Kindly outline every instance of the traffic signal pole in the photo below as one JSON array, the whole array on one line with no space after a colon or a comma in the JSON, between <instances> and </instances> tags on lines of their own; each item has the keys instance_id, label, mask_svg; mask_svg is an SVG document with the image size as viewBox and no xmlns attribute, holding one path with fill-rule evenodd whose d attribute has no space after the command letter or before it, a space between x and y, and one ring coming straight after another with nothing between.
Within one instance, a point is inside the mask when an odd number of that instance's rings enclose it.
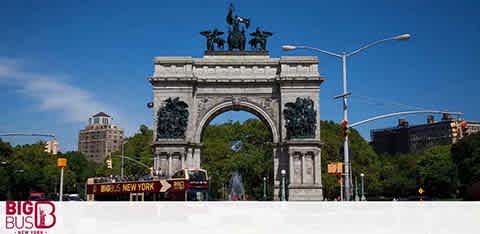
<instances>
[{"instance_id":1,"label":"traffic signal pole","mask_svg":"<svg viewBox=\"0 0 480 234\"><path fill-rule=\"evenodd\" d=\"M351 94L347 92L347 57L355 55L373 46L380 44L384 42L395 40L407 40L410 38L410 34L403 34L395 36L386 38L369 43L349 53L343 52L340 54L316 48L307 46L303 46L283 45L282 50L289 51L297 49L307 49L316 51L336 57L342 59L342 63L343 89L343 93L335 98L339 98L342 97L343 101L343 121L348 122L348 108L347 97ZM344 161L345 171L344 175L345 199L346 201L350 201L351 188L350 174L350 170L349 166L350 164L349 159L348 134L345 134L344 139Z\"/></svg>"},{"instance_id":2,"label":"traffic signal pole","mask_svg":"<svg viewBox=\"0 0 480 234\"><path fill-rule=\"evenodd\" d=\"M350 169L349 164L350 166L349 157L349 149L348 132L344 132L344 162L345 170L344 177L345 177L344 184L345 182L344 190L345 188L344 197L347 202L348 201L350 200ZM342 74L343 80L343 94L341 95L343 98L343 120L346 125L346 126L348 130L348 106L347 102L348 102L347 98L349 95L347 91L347 55L344 51L342 54L342 66L343 70Z\"/></svg>"}]
</instances>

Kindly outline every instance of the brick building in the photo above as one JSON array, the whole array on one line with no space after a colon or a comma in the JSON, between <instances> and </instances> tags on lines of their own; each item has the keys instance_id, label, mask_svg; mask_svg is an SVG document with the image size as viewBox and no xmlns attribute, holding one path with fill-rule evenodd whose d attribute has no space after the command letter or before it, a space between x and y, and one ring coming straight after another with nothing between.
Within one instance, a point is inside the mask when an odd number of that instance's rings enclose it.
<instances>
[{"instance_id":1,"label":"brick building","mask_svg":"<svg viewBox=\"0 0 480 234\"><path fill-rule=\"evenodd\" d=\"M79 151L87 156L87 159L98 162L103 162L107 156L116 151L120 151L123 141L123 137L124 131L112 123L112 118L107 114L103 112L99 112L91 117L88 124L84 129L80 131L78 141L78 151Z\"/></svg>"}]
</instances>

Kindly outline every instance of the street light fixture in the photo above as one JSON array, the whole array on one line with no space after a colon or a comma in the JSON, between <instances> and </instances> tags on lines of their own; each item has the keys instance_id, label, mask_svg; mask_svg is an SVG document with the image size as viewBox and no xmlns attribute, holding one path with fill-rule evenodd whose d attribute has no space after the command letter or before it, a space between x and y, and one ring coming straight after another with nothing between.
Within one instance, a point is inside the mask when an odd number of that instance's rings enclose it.
<instances>
[{"instance_id":1,"label":"street light fixture","mask_svg":"<svg viewBox=\"0 0 480 234\"><path fill-rule=\"evenodd\" d=\"M361 178L361 201L366 201L366 198L364 194L364 178L365 174L363 173L360 174Z\"/></svg>"},{"instance_id":2,"label":"street light fixture","mask_svg":"<svg viewBox=\"0 0 480 234\"><path fill-rule=\"evenodd\" d=\"M358 195L358 186L357 177L355 177L355 201L359 201L360 199Z\"/></svg>"},{"instance_id":3,"label":"street light fixture","mask_svg":"<svg viewBox=\"0 0 480 234\"><path fill-rule=\"evenodd\" d=\"M124 158L125 154L124 151L124 147L127 142L125 139L121 139L123 140L122 145L122 150L121 148L122 153L121 162L121 177L123 180L124 176Z\"/></svg>"},{"instance_id":4,"label":"street light fixture","mask_svg":"<svg viewBox=\"0 0 480 234\"><path fill-rule=\"evenodd\" d=\"M286 171L287 170L283 169L281 171L281 184L282 186L281 201L286 201L286 177L285 179L286 175Z\"/></svg>"},{"instance_id":5,"label":"street light fixture","mask_svg":"<svg viewBox=\"0 0 480 234\"><path fill-rule=\"evenodd\" d=\"M291 45L283 45L282 48L284 51L289 51L294 50L298 47Z\"/></svg>"},{"instance_id":6,"label":"street light fixture","mask_svg":"<svg viewBox=\"0 0 480 234\"><path fill-rule=\"evenodd\" d=\"M384 42L394 40L407 40L412 36L409 34L401 34L396 36L390 37L372 42L365 45L351 52L347 52L337 53L324 50L313 47L307 46L283 45L282 48L285 51L290 51L298 49L306 49L315 51L330 55L342 59L343 83L343 93L334 98L343 98L343 121L348 125L348 110L347 99L350 94L347 90L347 58L356 54L366 49ZM344 178L345 200L350 201L351 199L351 186L349 164L350 166L349 157L348 134L345 134L344 141L344 161L345 169Z\"/></svg>"},{"instance_id":7,"label":"street light fixture","mask_svg":"<svg viewBox=\"0 0 480 234\"><path fill-rule=\"evenodd\" d=\"M401 34L403 35L399 35L394 38L397 40L407 40L412 36L409 34Z\"/></svg>"}]
</instances>

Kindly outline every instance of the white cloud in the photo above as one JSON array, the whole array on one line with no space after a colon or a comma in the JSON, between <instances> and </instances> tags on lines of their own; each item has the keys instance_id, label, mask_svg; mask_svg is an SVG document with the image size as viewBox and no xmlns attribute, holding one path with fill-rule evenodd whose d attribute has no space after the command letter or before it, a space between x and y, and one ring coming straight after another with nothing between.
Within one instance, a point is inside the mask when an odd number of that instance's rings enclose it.
<instances>
[{"instance_id":1,"label":"white cloud","mask_svg":"<svg viewBox=\"0 0 480 234\"><path fill-rule=\"evenodd\" d=\"M40 74L26 71L18 60L0 57L0 82L5 82L16 87L18 92L23 95L32 99L39 111L46 111L59 113L63 121L72 123L77 122L86 122L91 115L98 112L103 111L112 115L120 126L126 128L127 133L131 133L135 131L135 127L130 127L128 119L117 110L110 106L97 100L92 93L84 89L74 86L63 80L60 76Z\"/></svg>"}]
</instances>

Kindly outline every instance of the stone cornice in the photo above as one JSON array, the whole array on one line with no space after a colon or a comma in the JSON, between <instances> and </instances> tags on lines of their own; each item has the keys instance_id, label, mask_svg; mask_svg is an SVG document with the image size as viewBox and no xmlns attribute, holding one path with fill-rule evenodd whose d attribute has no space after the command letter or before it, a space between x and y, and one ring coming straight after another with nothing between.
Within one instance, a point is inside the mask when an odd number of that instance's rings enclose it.
<instances>
[{"instance_id":1,"label":"stone cornice","mask_svg":"<svg viewBox=\"0 0 480 234\"><path fill-rule=\"evenodd\" d=\"M292 140L287 140L282 144L289 146L319 146L319 147L323 146L324 143L322 141L315 139L290 139Z\"/></svg>"},{"instance_id":2,"label":"stone cornice","mask_svg":"<svg viewBox=\"0 0 480 234\"><path fill-rule=\"evenodd\" d=\"M318 58L313 56L284 56L280 58L271 58L267 55L206 55L202 58L182 57L155 57L155 70L153 76L149 78L150 82L198 82L219 83L250 83L283 81L292 82L322 82L324 78L319 75L318 68Z\"/></svg>"},{"instance_id":3,"label":"stone cornice","mask_svg":"<svg viewBox=\"0 0 480 234\"><path fill-rule=\"evenodd\" d=\"M155 57L154 60L154 64L189 64L193 63L193 58L190 56L175 56L167 57L161 56L163 57Z\"/></svg>"},{"instance_id":4,"label":"stone cornice","mask_svg":"<svg viewBox=\"0 0 480 234\"><path fill-rule=\"evenodd\" d=\"M290 63L297 64L318 64L319 62L318 57L314 56L283 56L279 59L279 63L282 64L292 64Z\"/></svg>"}]
</instances>

